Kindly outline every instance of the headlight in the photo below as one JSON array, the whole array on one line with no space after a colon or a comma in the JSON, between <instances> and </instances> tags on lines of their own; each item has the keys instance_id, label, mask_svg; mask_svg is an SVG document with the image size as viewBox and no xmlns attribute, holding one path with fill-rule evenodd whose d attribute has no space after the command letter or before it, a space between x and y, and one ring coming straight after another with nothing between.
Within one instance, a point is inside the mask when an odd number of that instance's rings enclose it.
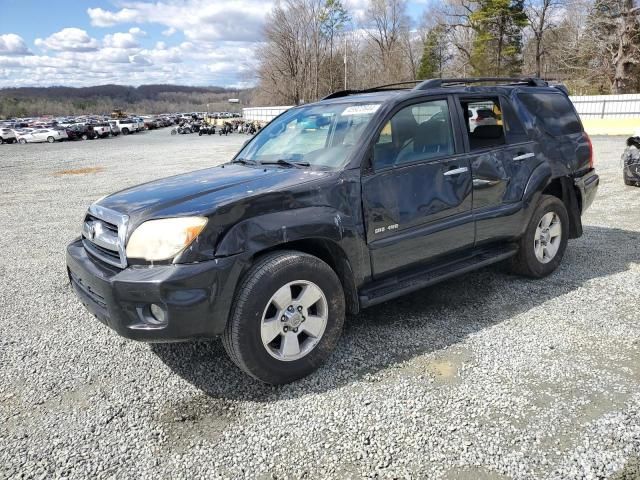
<instances>
[{"instance_id":1,"label":"headlight","mask_svg":"<svg viewBox=\"0 0 640 480\"><path fill-rule=\"evenodd\" d=\"M206 225L207 219L203 217L179 217L147 221L135 229L127 244L126 251L127 257L154 261L166 260L174 257L181 251L192 243Z\"/></svg>"}]
</instances>

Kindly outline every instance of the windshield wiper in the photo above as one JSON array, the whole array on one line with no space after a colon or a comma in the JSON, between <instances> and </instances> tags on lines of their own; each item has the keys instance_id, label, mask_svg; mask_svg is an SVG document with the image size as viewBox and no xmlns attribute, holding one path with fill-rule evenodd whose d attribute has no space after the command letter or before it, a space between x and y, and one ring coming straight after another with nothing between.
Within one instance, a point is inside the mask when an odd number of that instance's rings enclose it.
<instances>
[{"instance_id":1,"label":"windshield wiper","mask_svg":"<svg viewBox=\"0 0 640 480\"><path fill-rule=\"evenodd\" d=\"M233 160L229 163L233 164L237 163L247 165L256 165L260 164L255 160L251 159L239 158L237 158Z\"/></svg>"},{"instance_id":2,"label":"windshield wiper","mask_svg":"<svg viewBox=\"0 0 640 480\"><path fill-rule=\"evenodd\" d=\"M283 159L279 159L276 161L262 161L261 164L264 165L279 165L293 167L298 168L311 167L310 163L306 162L296 162Z\"/></svg>"}]
</instances>

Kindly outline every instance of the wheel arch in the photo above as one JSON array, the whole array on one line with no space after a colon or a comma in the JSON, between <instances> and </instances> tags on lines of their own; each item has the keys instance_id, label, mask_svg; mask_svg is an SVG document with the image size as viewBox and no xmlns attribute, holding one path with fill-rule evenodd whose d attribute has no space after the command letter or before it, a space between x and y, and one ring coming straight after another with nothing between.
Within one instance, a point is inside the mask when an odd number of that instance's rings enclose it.
<instances>
[{"instance_id":1,"label":"wheel arch","mask_svg":"<svg viewBox=\"0 0 640 480\"><path fill-rule=\"evenodd\" d=\"M341 282L345 297L345 304L347 312L351 314L358 314L360 307L354 273L347 255L340 245L333 241L325 238L306 238L278 244L255 253L252 257L250 264L252 265L265 255L279 251L296 251L314 256L328 264L331 269L335 272Z\"/></svg>"},{"instance_id":2,"label":"wheel arch","mask_svg":"<svg viewBox=\"0 0 640 480\"><path fill-rule=\"evenodd\" d=\"M580 200L580 196L576 190L572 177L568 176L553 177L550 166L546 163L542 163L531 174L523 196L523 200L526 207L535 206L542 195L551 195L561 200L566 207L569 218L569 238L579 238L582 234L581 209ZM534 208L528 208L532 212Z\"/></svg>"}]
</instances>

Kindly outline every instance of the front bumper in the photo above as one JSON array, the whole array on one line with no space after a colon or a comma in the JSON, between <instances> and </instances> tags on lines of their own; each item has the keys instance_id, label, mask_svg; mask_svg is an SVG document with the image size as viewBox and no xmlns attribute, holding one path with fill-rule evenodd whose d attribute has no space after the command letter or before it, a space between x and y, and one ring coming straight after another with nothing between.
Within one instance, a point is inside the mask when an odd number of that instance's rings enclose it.
<instances>
[{"instance_id":1,"label":"front bumper","mask_svg":"<svg viewBox=\"0 0 640 480\"><path fill-rule=\"evenodd\" d=\"M86 252L79 238L67 246L66 261L70 284L78 297L88 310L102 322L123 336L134 340L167 342L217 336L224 331L236 286L242 270L243 261L237 256L229 257L193 264L181 265L132 266L122 270L99 261ZM151 303L160 306L164 312L165 322L160 323L149 317Z\"/></svg>"}]
</instances>

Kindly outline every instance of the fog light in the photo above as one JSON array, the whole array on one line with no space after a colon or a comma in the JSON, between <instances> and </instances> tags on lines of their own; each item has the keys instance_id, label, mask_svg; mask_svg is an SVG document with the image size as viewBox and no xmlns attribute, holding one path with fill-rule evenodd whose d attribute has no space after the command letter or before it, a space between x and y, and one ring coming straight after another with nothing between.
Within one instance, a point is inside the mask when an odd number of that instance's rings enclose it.
<instances>
[{"instance_id":1,"label":"fog light","mask_svg":"<svg viewBox=\"0 0 640 480\"><path fill-rule=\"evenodd\" d=\"M150 314L149 319L150 323L159 324L157 325L166 323L166 315L164 309L160 306L156 304L150 304Z\"/></svg>"}]
</instances>

